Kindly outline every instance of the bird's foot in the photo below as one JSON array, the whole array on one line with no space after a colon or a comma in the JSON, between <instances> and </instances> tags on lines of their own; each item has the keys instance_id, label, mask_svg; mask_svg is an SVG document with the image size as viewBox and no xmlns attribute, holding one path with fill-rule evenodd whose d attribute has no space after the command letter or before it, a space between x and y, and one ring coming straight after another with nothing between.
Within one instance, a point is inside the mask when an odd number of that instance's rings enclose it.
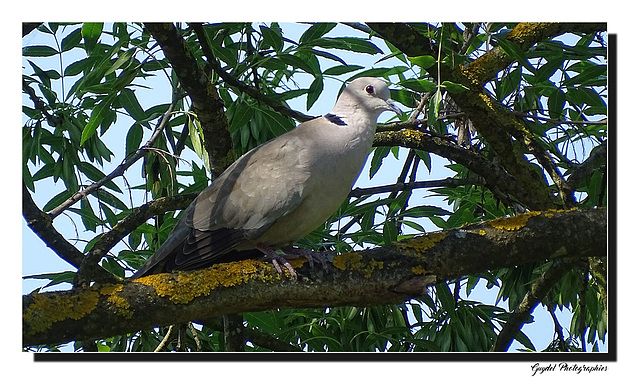
<instances>
[{"instance_id":1,"label":"bird's foot","mask_svg":"<svg viewBox=\"0 0 640 385\"><path fill-rule=\"evenodd\" d=\"M293 267L284 255L280 255L271 248L265 245L257 245L257 249L264 253L268 259L270 259L276 270L279 274L283 274L282 266L284 266L289 272L292 279L297 279L297 273Z\"/></svg>"},{"instance_id":2,"label":"bird's foot","mask_svg":"<svg viewBox=\"0 0 640 385\"><path fill-rule=\"evenodd\" d=\"M291 246L282 249L288 256L292 256L296 257L301 256L305 257L309 263L310 268L313 269L315 263L319 263L322 265L324 272L329 270L328 264L335 255L332 251L317 251L299 248L295 248Z\"/></svg>"}]
</instances>

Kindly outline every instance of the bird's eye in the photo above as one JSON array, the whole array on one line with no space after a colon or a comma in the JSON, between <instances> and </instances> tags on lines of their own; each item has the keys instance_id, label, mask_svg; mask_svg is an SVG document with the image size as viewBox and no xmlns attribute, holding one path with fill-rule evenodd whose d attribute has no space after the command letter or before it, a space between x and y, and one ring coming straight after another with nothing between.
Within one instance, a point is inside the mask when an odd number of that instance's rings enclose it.
<instances>
[{"instance_id":1,"label":"bird's eye","mask_svg":"<svg viewBox=\"0 0 640 385\"><path fill-rule=\"evenodd\" d=\"M374 93L374 89L372 85L367 85L365 89L365 90L368 94L372 94Z\"/></svg>"}]
</instances>

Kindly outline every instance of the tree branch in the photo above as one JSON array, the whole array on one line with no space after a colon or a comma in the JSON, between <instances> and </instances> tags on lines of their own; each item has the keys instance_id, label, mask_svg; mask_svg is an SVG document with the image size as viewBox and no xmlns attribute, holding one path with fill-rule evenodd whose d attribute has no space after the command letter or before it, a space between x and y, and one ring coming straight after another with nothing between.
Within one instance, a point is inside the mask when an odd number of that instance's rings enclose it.
<instances>
[{"instance_id":1,"label":"tree branch","mask_svg":"<svg viewBox=\"0 0 640 385\"><path fill-rule=\"evenodd\" d=\"M160 45L166 57L171 62L172 67L180 82L181 86L190 96L193 109L197 116L203 130L205 146L209 156L209 165L214 176L220 175L225 168L235 160L233 153L231 137L228 128L228 122L224 110L224 106L216 88L208 79L205 73L199 66L195 58L180 33L172 23L145 23L145 27Z\"/></svg>"},{"instance_id":2,"label":"tree branch","mask_svg":"<svg viewBox=\"0 0 640 385\"><path fill-rule=\"evenodd\" d=\"M46 214L39 209L33 200L27 188L23 182L22 203L23 216L29 228L53 251L63 260L75 267L79 269L84 259L84 254L64 238L55 228L51 217ZM96 273L95 276L104 282L114 282L115 277L103 269L99 269Z\"/></svg>"},{"instance_id":3,"label":"tree branch","mask_svg":"<svg viewBox=\"0 0 640 385\"><path fill-rule=\"evenodd\" d=\"M522 187L513 176L505 172L502 168L482 155L453 143L446 139L437 136L414 130L403 130L399 131L388 131L375 133L373 146L400 146L427 151L452 160L459 164L463 165L486 180L486 186L499 196L506 193L511 195L524 204L530 207L537 207L536 198L530 191Z\"/></svg>"},{"instance_id":4,"label":"tree branch","mask_svg":"<svg viewBox=\"0 0 640 385\"><path fill-rule=\"evenodd\" d=\"M403 183L398 183L389 185L385 185L367 188L354 188L349 195L351 197L358 197L389 192L405 191L409 190L425 188L442 187L455 187L469 185L483 185L484 183L482 179L477 177L467 178L462 179L456 178L448 178L437 180Z\"/></svg>"},{"instance_id":5,"label":"tree branch","mask_svg":"<svg viewBox=\"0 0 640 385\"><path fill-rule=\"evenodd\" d=\"M289 116L301 122L307 121L316 117L310 116L291 109L280 103L266 96L256 88L250 86L238 80L222 69L215 57L209 45L202 23L190 23L189 25L193 28L199 40L208 63L212 71L220 77L224 82L233 87L270 107L275 111L287 116Z\"/></svg>"},{"instance_id":6,"label":"tree branch","mask_svg":"<svg viewBox=\"0 0 640 385\"><path fill-rule=\"evenodd\" d=\"M82 262L78 273L77 282L83 282L100 281L91 274L96 271L93 267L98 265L101 259L119 242L126 236L153 216L160 215L170 211L186 208L196 197L197 193L183 194L171 197L161 197L132 210L130 214L121 220L110 230L102 234L99 240L95 243Z\"/></svg>"},{"instance_id":7,"label":"tree branch","mask_svg":"<svg viewBox=\"0 0 640 385\"><path fill-rule=\"evenodd\" d=\"M397 303L424 294L427 285L489 270L530 262L560 258L605 257L607 252L607 218L605 209L547 212L531 212L511 218L505 218L403 240L391 245L336 256L328 270L310 270L305 259L292 260L301 279L297 281L278 275L271 264L255 260L214 265L210 268L189 273L181 272L153 275L116 285L96 285L67 291L39 293L23 296L23 345L32 345L101 338L159 326L209 318L224 314L282 308L306 308L347 305L360 306Z\"/></svg>"},{"instance_id":8,"label":"tree branch","mask_svg":"<svg viewBox=\"0 0 640 385\"><path fill-rule=\"evenodd\" d=\"M525 204L532 209L540 209L573 205L564 179L549 162L549 158L520 120L507 108L487 94L484 90L485 83L494 78L498 72L508 67L515 59L509 56L500 47L496 47L467 65L451 68L445 65L433 66L427 70L432 77L440 82L447 80L465 85L468 89L462 92L450 95L455 102L469 117L478 131L487 141L499 157L501 164L529 194L529 198ZM591 32L606 29L606 24L529 23L519 23L505 38L526 51L539 41L567 32ZM406 24L396 23L368 23L371 28L408 56L434 55L433 46L430 40ZM551 198L547 184L536 165L527 161L524 155L526 148L531 148L557 184L562 193L563 203L556 202ZM519 139L513 142L512 137Z\"/></svg>"}]
</instances>

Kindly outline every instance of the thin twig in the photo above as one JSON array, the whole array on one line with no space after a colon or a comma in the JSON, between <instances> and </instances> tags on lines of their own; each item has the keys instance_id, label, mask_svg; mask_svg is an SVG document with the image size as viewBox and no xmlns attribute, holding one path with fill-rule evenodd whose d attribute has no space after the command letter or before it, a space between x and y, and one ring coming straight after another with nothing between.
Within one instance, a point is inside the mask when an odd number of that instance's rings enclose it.
<instances>
[{"instance_id":1,"label":"thin twig","mask_svg":"<svg viewBox=\"0 0 640 385\"><path fill-rule=\"evenodd\" d=\"M96 191L106 183L119 176L123 175L125 171L139 160L148 150L163 131L164 127L168 122L174 108L180 98L175 91L173 99L167 111L158 125L152 134L151 138L131 156L126 158L121 164L108 175L84 189L74 194L64 202L49 212L49 216L53 219L77 202Z\"/></svg>"},{"instance_id":2,"label":"thin twig","mask_svg":"<svg viewBox=\"0 0 640 385\"><path fill-rule=\"evenodd\" d=\"M171 325L168 330L163 339L153 352L160 352L164 349L168 342L172 339L175 334L175 326L177 325Z\"/></svg>"},{"instance_id":3,"label":"thin twig","mask_svg":"<svg viewBox=\"0 0 640 385\"><path fill-rule=\"evenodd\" d=\"M467 185L483 185L484 181L480 178L464 178L460 179L456 178L447 178L443 179L406 183L401 183L365 188L354 188L349 196L357 198L362 196L369 195L391 192L403 191L423 188L444 187L455 187Z\"/></svg>"},{"instance_id":4,"label":"thin twig","mask_svg":"<svg viewBox=\"0 0 640 385\"><path fill-rule=\"evenodd\" d=\"M211 70L221 78L227 84L236 88L240 91L269 106L275 111L291 117L301 122L307 121L316 117L310 116L291 109L280 103L272 99L267 97L257 89L237 80L237 79L223 70L217 61L213 52L209 46L203 27L202 23L189 23L198 37L208 64Z\"/></svg>"}]
</instances>

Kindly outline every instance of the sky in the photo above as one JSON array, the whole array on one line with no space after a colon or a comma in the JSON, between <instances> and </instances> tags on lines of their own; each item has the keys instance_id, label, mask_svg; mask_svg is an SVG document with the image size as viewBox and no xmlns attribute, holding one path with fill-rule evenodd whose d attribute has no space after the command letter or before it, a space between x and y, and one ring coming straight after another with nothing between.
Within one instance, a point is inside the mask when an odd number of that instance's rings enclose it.
<instances>
[{"instance_id":1,"label":"sky","mask_svg":"<svg viewBox=\"0 0 640 385\"><path fill-rule=\"evenodd\" d=\"M536 7L529 8L526 15L508 13L509 7L493 4L478 8L475 3L461 1L452 8L450 3L428 4L425 8L407 1L402 5L420 12L393 12L397 4L387 4L389 11L380 13L376 7L364 7L358 2L328 2L319 9L304 15L289 12L286 3L271 2L268 10L263 10L251 2L246 9L252 20L336 20L336 15L350 15L351 20L387 20L402 16L403 20L414 19L469 20L576 20L610 21L609 31L620 34L619 47L630 47L634 44L635 23L627 23L628 13L617 12L617 3L607 3L611 6L602 10L602 2L565 2L538 1ZM637 258L632 257L635 252L635 226L633 220L637 215L634 179L627 176L638 175L631 157L637 152L635 140L622 140L618 145L618 153L613 155L619 166L620 179L617 194L620 205L625 204L623 213L615 218L618 230L619 280L611 283L619 287L619 316L616 320L620 336L633 328L638 317L637 307L623 305L633 302L635 274L639 269ZM429 363L400 363L381 365L377 363L350 363L329 366L348 377L357 375L360 381L372 380L376 382L396 381L397 370L413 371L417 368L432 368ZM47 3L39 4L35 1L30 13L15 14L9 9L5 15L13 31L19 30L19 21L70 19L68 9L77 9L70 14L73 20L88 19L76 11L84 7L50 7ZM621 338L618 363L609 363L610 371L577 377L581 383L598 383L612 375L634 374L633 358L637 357L636 348ZM635 115L635 93L631 94L635 82L624 82L619 89L620 96L617 108L620 118L620 136L633 139L632 127L637 126ZM532 377L529 363L501 363L497 365L483 363L463 363L463 371L482 377L487 368L512 375L521 380ZM20 179L19 144L2 153L4 164L13 165L6 170L7 180L17 187ZM133 19L164 20L162 3L149 14L145 3L135 4L128 2L126 8ZM2 222L4 241L14 241L21 236L15 221L22 221L19 207L7 207L11 220ZM453 362L445 363L437 362L437 371L429 371L428 378L450 379L450 374L461 369L461 364ZM10 264L13 278L3 283L9 290L22 290L21 274L22 264L15 257ZM221 376L241 370L243 363L221 363L207 365ZM122 18L122 4L114 0L99 16L113 20ZM5 69L16 73L7 83L13 95L21 93L17 73L16 62L4 62ZM237 13L208 7L210 13L204 14L203 18L237 20ZM311 364L287 365L289 374L303 376L318 366ZM620 63L639 62L637 51L633 49L620 49ZM192 20L192 6L172 10L172 19ZM184 379L185 372L162 370L163 380ZM136 370L128 365L131 379L148 379L152 372ZM31 359L21 355L6 362L18 361L18 365L11 365L9 370L20 370ZM618 68L619 77L636 78L630 71L636 67L620 64ZM555 373L547 376L545 381L576 378L574 373ZM273 367L273 363L254 363L255 375ZM15 106L14 111L20 111L17 98L7 99L9 94L5 92L5 104ZM66 374L66 365L49 366L51 373ZM8 300L10 307L19 312L20 304L17 295ZM10 337L10 345L19 350L19 332ZM21 43L15 39L9 42L12 52L19 52ZM12 142L20 143L19 129L10 132ZM309 384L323 381L324 376L307 376ZM80 370L101 370L101 365L86 364ZM19 199L19 192L13 190L6 193L7 199ZM20 125L18 114L13 114L10 121L14 127ZM24 248L39 240L23 239ZM19 329L19 320L14 319L10 325ZM96 378L97 383L107 382L108 378ZM18 249L10 249L14 255L23 253ZM598 6L599 12L588 12Z\"/></svg>"}]
</instances>

